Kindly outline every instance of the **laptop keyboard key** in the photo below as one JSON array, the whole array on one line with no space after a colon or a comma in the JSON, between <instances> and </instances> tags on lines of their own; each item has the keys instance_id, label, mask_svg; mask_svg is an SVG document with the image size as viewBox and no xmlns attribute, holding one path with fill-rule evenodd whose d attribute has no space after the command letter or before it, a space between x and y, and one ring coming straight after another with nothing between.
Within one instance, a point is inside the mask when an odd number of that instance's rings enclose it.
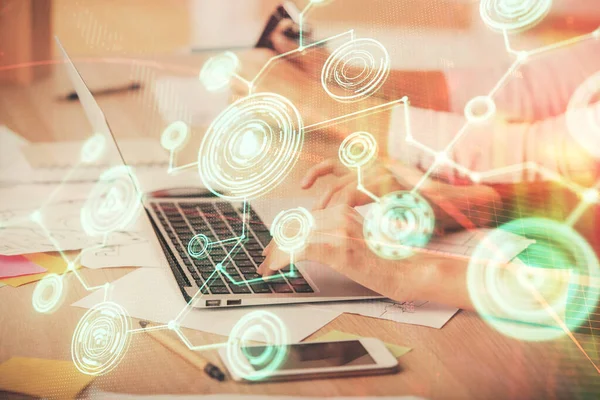
<instances>
[{"instance_id":1,"label":"laptop keyboard key","mask_svg":"<svg viewBox=\"0 0 600 400\"><path fill-rule=\"evenodd\" d=\"M293 291L291 287L285 283L271 283L270 285L274 292L279 293L292 293Z\"/></svg>"},{"instance_id":2,"label":"laptop keyboard key","mask_svg":"<svg viewBox=\"0 0 600 400\"><path fill-rule=\"evenodd\" d=\"M230 293L226 286L211 286L210 289L211 293L214 294L228 294Z\"/></svg>"},{"instance_id":3,"label":"laptop keyboard key","mask_svg":"<svg viewBox=\"0 0 600 400\"><path fill-rule=\"evenodd\" d=\"M300 285L298 286L293 286L294 290L298 293L312 293L315 291L308 285Z\"/></svg>"},{"instance_id":4,"label":"laptop keyboard key","mask_svg":"<svg viewBox=\"0 0 600 400\"><path fill-rule=\"evenodd\" d=\"M236 285L230 286L232 293L237 294L244 294L251 293L251 291L245 284L243 285Z\"/></svg>"},{"instance_id":5,"label":"laptop keyboard key","mask_svg":"<svg viewBox=\"0 0 600 400\"><path fill-rule=\"evenodd\" d=\"M271 293L272 291L268 284L262 283L251 283L250 286L254 292L254 293L258 293L262 294L267 293Z\"/></svg>"}]
</instances>

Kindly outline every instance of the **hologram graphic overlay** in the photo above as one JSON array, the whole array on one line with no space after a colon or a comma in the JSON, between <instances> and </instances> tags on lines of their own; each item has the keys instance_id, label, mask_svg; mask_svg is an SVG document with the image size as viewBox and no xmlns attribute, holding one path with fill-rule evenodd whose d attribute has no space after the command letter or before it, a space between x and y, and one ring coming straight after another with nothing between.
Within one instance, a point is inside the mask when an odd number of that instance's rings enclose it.
<instances>
[{"instance_id":1,"label":"hologram graphic overlay","mask_svg":"<svg viewBox=\"0 0 600 400\"><path fill-rule=\"evenodd\" d=\"M231 331L227 344L226 353L229 366L234 374L246 380L257 381L264 379L273 374L280 367L287 357L289 340L286 326L275 314L265 311L254 311L241 318ZM244 347L251 346L253 341L258 341L264 343L264 351L257 355L245 350Z\"/></svg>"},{"instance_id":2,"label":"hologram graphic overlay","mask_svg":"<svg viewBox=\"0 0 600 400\"><path fill-rule=\"evenodd\" d=\"M291 254L302 250L306 245L310 234L314 226L314 219L310 212L304 208L298 206L298 208L286 210L279 213L275 218L271 226L271 234L278 248L285 253Z\"/></svg>"},{"instance_id":3,"label":"hologram graphic overlay","mask_svg":"<svg viewBox=\"0 0 600 400\"><path fill-rule=\"evenodd\" d=\"M598 290L590 286L590 277L600 277L599 262L592 248L581 236L570 227L556 221L538 218L527 218L512 221L489 233L477 247L470 260L467 275L468 290L474 306L487 323L505 335L521 340L532 341L553 340L576 329L585 322L598 303ZM508 264L504 254L512 252L515 245L500 231L509 232L535 241L524 253L519 254L519 259Z\"/></svg>"},{"instance_id":4,"label":"hologram graphic overlay","mask_svg":"<svg viewBox=\"0 0 600 400\"><path fill-rule=\"evenodd\" d=\"M117 366L124 356L129 345L131 336L129 331L131 326L131 322L128 313L119 305L112 302L103 302L88 310L78 323L72 338L71 350L73 362L79 371L88 375L102 375L108 373Z\"/></svg>"},{"instance_id":5,"label":"hologram graphic overlay","mask_svg":"<svg viewBox=\"0 0 600 400\"><path fill-rule=\"evenodd\" d=\"M188 249L188 253L192 258L199 259L203 259L207 258L210 253L212 249L213 244L207 236L203 234L197 234L189 241L187 249Z\"/></svg>"},{"instance_id":6,"label":"hologram graphic overlay","mask_svg":"<svg viewBox=\"0 0 600 400\"><path fill-rule=\"evenodd\" d=\"M37 312L44 313L51 313L56 310L64 298L64 291L63 276L53 273L52 273L45 276L37 283L32 296L32 303L33 307Z\"/></svg>"},{"instance_id":7,"label":"hologram graphic overlay","mask_svg":"<svg viewBox=\"0 0 600 400\"><path fill-rule=\"evenodd\" d=\"M364 238L369 248L378 256L385 259L398 260L410 257L414 252L414 248L421 248L426 246L433 234L435 223L435 217L432 209L426 200L419 195L405 191L400 191L387 194L379 199L381 200L373 204L365 217L363 229Z\"/></svg>"},{"instance_id":8,"label":"hologram graphic overlay","mask_svg":"<svg viewBox=\"0 0 600 400\"><path fill-rule=\"evenodd\" d=\"M189 130L188 126L185 122L181 121L175 121L165 128L161 136L161 146L168 151L173 152L183 147L187 141L189 137Z\"/></svg>"},{"instance_id":9,"label":"hologram graphic overlay","mask_svg":"<svg viewBox=\"0 0 600 400\"><path fill-rule=\"evenodd\" d=\"M378 147L376 140L369 132L354 132L344 139L338 151L338 157L343 165L349 168L359 168L365 166L377 157Z\"/></svg>"},{"instance_id":10,"label":"hologram graphic overlay","mask_svg":"<svg viewBox=\"0 0 600 400\"><path fill-rule=\"evenodd\" d=\"M100 133L96 133L86 140L81 150L81 162L88 164L96 162L101 159L103 155L106 148L106 136Z\"/></svg>"},{"instance_id":11,"label":"hologram graphic overlay","mask_svg":"<svg viewBox=\"0 0 600 400\"><path fill-rule=\"evenodd\" d=\"M81 223L84 230L89 236L106 236L112 232L127 229L137 218L141 209L142 194L138 189L139 185L132 169L127 166L116 166L103 173L91 192L81 211Z\"/></svg>"},{"instance_id":12,"label":"hologram graphic overlay","mask_svg":"<svg viewBox=\"0 0 600 400\"><path fill-rule=\"evenodd\" d=\"M199 75L199 78L204 87L209 91L218 91L227 87L236 74L239 67L239 60L236 54L228 51L211 58L204 64Z\"/></svg>"},{"instance_id":13,"label":"hologram graphic overlay","mask_svg":"<svg viewBox=\"0 0 600 400\"><path fill-rule=\"evenodd\" d=\"M480 5L480 11L481 17L485 24L491 29L498 32L517 33L527 30L535 26L545 18L552 6L552 0L481 0Z\"/></svg>"},{"instance_id":14,"label":"hologram graphic overlay","mask_svg":"<svg viewBox=\"0 0 600 400\"><path fill-rule=\"evenodd\" d=\"M355 102L368 98L380 89L387 79L390 71L390 57L384 46L376 40L368 38L355 39L340 46L330 54L323 67L321 77L322 87L329 96L338 102Z\"/></svg>"},{"instance_id":15,"label":"hologram graphic overlay","mask_svg":"<svg viewBox=\"0 0 600 400\"><path fill-rule=\"evenodd\" d=\"M232 104L213 121L203 139L198 156L199 174L205 186L217 196L229 200L249 200L263 195L275 188L289 173L297 162L303 146L304 136L302 119L296 107L287 99L274 93L259 93L244 98Z\"/></svg>"},{"instance_id":16,"label":"hologram graphic overlay","mask_svg":"<svg viewBox=\"0 0 600 400\"><path fill-rule=\"evenodd\" d=\"M580 145L584 149L590 153L594 157L600 158L600 104L598 100L600 97L600 72L597 72L580 85L572 96L566 113L567 125L570 133Z\"/></svg>"}]
</instances>

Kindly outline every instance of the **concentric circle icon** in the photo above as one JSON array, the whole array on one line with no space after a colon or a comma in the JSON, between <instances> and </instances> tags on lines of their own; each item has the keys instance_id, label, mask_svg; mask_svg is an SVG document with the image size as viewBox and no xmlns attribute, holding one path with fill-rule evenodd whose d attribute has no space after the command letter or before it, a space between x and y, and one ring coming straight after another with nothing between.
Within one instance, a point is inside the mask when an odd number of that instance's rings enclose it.
<instances>
[{"instance_id":1,"label":"concentric circle icon","mask_svg":"<svg viewBox=\"0 0 600 400\"><path fill-rule=\"evenodd\" d=\"M185 122L181 121L175 121L168 126L163 132L161 136L161 146L165 149L169 151L173 151L183 146L187 140L189 136L189 130L188 126Z\"/></svg>"},{"instance_id":2,"label":"concentric circle icon","mask_svg":"<svg viewBox=\"0 0 600 400\"><path fill-rule=\"evenodd\" d=\"M481 0L480 5L480 14L485 24L494 31L512 33L518 33L533 27L543 20L549 12L552 6L552 0Z\"/></svg>"},{"instance_id":3,"label":"concentric circle icon","mask_svg":"<svg viewBox=\"0 0 600 400\"><path fill-rule=\"evenodd\" d=\"M378 150L378 146L374 137L369 132L355 132L345 138L340 146L338 154L340 160L342 164L349 168L358 168L364 166L376 158Z\"/></svg>"},{"instance_id":4,"label":"concentric circle icon","mask_svg":"<svg viewBox=\"0 0 600 400\"><path fill-rule=\"evenodd\" d=\"M132 169L127 166L116 166L103 173L92 190L90 196L81 209L81 221L84 231L91 236L104 236L118 230L124 230L135 221L141 208L142 195L138 189L139 185Z\"/></svg>"},{"instance_id":5,"label":"concentric circle icon","mask_svg":"<svg viewBox=\"0 0 600 400\"><path fill-rule=\"evenodd\" d=\"M479 123L484 122L488 120L495 115L497 109L495 103L491 97L487 96L477 96L469 101L466 105L464 111L465 116L468 121L474 123Z\"/></svg>"},{"instance_id":6,"label":"concentric circle icon","mask_svg":"<svg viewBox=\"0 0 600 400\"><path fill-rule=\"evenodd\" d=\"M271 234L278 248L282 251L288 253L294 253L304 248L314 225L314 219L310 212L304 208L299 207L293 209L285 210L279 213L275 218L271 227Z\"/></svg>"},{"instance_id":7,"label":"concentric circle icon","mask_svg":"<svg viewBox=\"0 0 600 400\"><path fill-rule=\"evenodd\" d=\"M86 312L77 325L72 340L71 348L72 358L77 369L81 372L88 375L101 375L107 373L117 366L124 356L130 342L130 331L131 323L129 315L120 305L112 302L104 302L95 306Z\"/></svg>"},{"instance_id":8,"label":"concentric circle icon","mask_svg":"<svg viewBox=\"0 0 600 400\"><path fill-rule=\"evenodd\" d=\"M354 102L362 100L372 95L382 87L390 72L390 57L384 46L376 40L368 38L352 40L339 47L330 54L323 67L321 77L322 86L328 95L339 102Z\"/></svg>"},{"instance_id":9,"label":"concentric circle icon","mask_svg":"<svg viewBox=\"0 0 600 400\"><path fill-rule=\"evenodd\" d=\"M491 232L480 243L472 255L467 274L468 291L476 309L489 325L506 335L520 340L537 341L552 340L566 334L563 324L572 332L585 322L598 303L599 292L589 285L589 277L599 276L600 268L598 260L591 246L571 228L553 220L534 218L528 218L513 221ZM507 239L507 232L536 241L508 265L506 254L514 254L519 244L517 240Z\"/></svg>"},{"instance_id":10,"label":"concentric circle icon","mask_svg":"<svg viewBox=\"0 0 600 400\"><path fill-rule=\"evenodd\" d=\"M378 203L374 203L365 218L363 232L366 243L371 250L380 257L388 259L402 259L412 256L415 247L421 248L427 245L433 233L435 224L435 217L432 209L427 201L418 194L405 191L398 191L383 196Z\"/></svg>"},{"instance_id":11,"label":"concentric circle icon","mask_svg":"<svg viewBox=\"0 0 600 400\"><path fill-rule=\"evenodd\" d=\"M98 161L102 156L106 148L106 136L100 133L95 133L88 139L84 143L82 147L80 156L83 163L92 163Z\"/></svg>"},{"instance_id":12,"label":"concentric circle icon","mask_svg":"<svg viewBox=\"0 0 600 400\"><path fill-rule=\"evenodd\" d=\"M566 114L568 128L570 133L580 145L583 148L595 157L600 157L600 103L596 102L600 94L600 71L590 77L581 85L577 89L573 95L569 103Z\"/></svg>"},{"instance_id":13,"label":"concentric circle icon","mask_svg":"<svg viewBox=\"0 0 600 400\"><path fill-rule=\"evenodd\" d=\"M266 378L275 372L285 362L288 352L288 335L286 326L275 314L264 311L254 311L241 318L231 331L227 345L226 351L229 367L232 373L246 380L256 381ZM251 342L263 342L264 345L253 347Z\"/></svg>"},{"instance_id":14,"label":"concentric circle icon","mask_svg":"<svg viewBox=\"0 0 600 400\"><path fill-rule=\"evenodd\" d=\"M41 313L51 313L56 309L64 297L64 292L63 277L60 275L52 273L43 277L35 287L32 298L32 303L35 310Z\"/></svg>"},{"instance_id":15,"label":"concentric circle icon","mask_svg":"<svg viewBox=\"0 0 600 400\"><path fill-rule=\"evenodd\" d=\"M259 93L242 99L232 104L214 120L204 137L199 153L198 160L200 177L207 188L217 196L231 200L241 200L255 198L265 194L277 186L289 173L297 161L303 146L304 136L302 119L296 107L287 99L274 93Z\"/></svg>"},{"instance_id":16,"label":"concentric circle icon","mask_svg":"<svg viewBox=\"0 0 600 400\"><path fill-rule=\"evenodd\" d=\"M239 66L239 58L233 53L228 51L213 57L206 61L201 70L199 77L200 81L208 91L217 91L228 86L232 78L235 74Z\"/></svg>"},{"instance_id":17,"label":"concentric circle icon","mask_svg":"<svg viewBox=\"0 0 600 400\"><path fill-rule=\"evenodd\" d=\"M188 254L192 257L196 259L203 259L207 258L210 253L212 249L212 243L206 235L202 234L198 234L191 239L188 244Z\"/></svg>"}]
</instances>

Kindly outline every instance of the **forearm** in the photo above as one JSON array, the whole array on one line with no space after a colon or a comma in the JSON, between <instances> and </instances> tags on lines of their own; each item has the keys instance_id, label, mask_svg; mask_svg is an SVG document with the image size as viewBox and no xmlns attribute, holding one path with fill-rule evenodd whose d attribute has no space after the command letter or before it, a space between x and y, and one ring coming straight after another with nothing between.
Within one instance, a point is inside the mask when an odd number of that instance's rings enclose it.
<instances>
[{"instance_id":1,"label":"forearm","mask_svg":"<svg viewBox=\"0 0 600 400\"><path fill-rule=\"evenodd\" d=\"M440 111L449 111L449 94L445 74L440 71L412 71L392 70L382 90L382 94L385 99L389 101L407 96L414 107L432 109Z\"/></svg>"}]
</instances>

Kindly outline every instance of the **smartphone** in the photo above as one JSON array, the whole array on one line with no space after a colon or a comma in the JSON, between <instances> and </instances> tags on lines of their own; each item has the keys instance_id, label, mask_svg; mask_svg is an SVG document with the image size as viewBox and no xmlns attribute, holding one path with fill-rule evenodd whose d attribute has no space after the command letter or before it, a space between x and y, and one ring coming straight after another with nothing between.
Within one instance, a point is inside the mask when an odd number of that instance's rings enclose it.
<instances>
[{"instance_id":1,"label":"smartphone","mask_svg":"<svg viewBox=\"0 0 600 400\"><path fill-rule=\"evenodd\" d=\"M360 338L362 339L330 342L321 342L301 343L289 345L284 358L275 369L270 362L268 356L277 353L271 346L246 346L239 349L239 357L236 357L236 363L242 363L235 366L230 365L226 348L221 348L218 353L235 381L252 382L278 381L353 376L385 374L393 373L398 370L398 362L386 347L382 341L374 338ZM255 371L259 374L263 368L271 369L265 377L258 380L238 375L239 371ZM258 364L255 360L262 360Z\"/></svg>"},{"instance_id":2,"label":"smartphone","mask_svg":"<svg viewBox=\"0 0 600 400\"><path fill-rule=\"evenodd\" d=\"M273 32L282 20L288 19L292 21L293 23L292 27L285 30L284 35L293 40L298 41L300 33L300 11L294 3L290 1L284 1L274 11L269 18L255 46L257 48L268 48L275 50L270 38ZM309 38L311 34L310 29L305 23L303 34L304 38Z\"/></svg>"}]
</instances>

